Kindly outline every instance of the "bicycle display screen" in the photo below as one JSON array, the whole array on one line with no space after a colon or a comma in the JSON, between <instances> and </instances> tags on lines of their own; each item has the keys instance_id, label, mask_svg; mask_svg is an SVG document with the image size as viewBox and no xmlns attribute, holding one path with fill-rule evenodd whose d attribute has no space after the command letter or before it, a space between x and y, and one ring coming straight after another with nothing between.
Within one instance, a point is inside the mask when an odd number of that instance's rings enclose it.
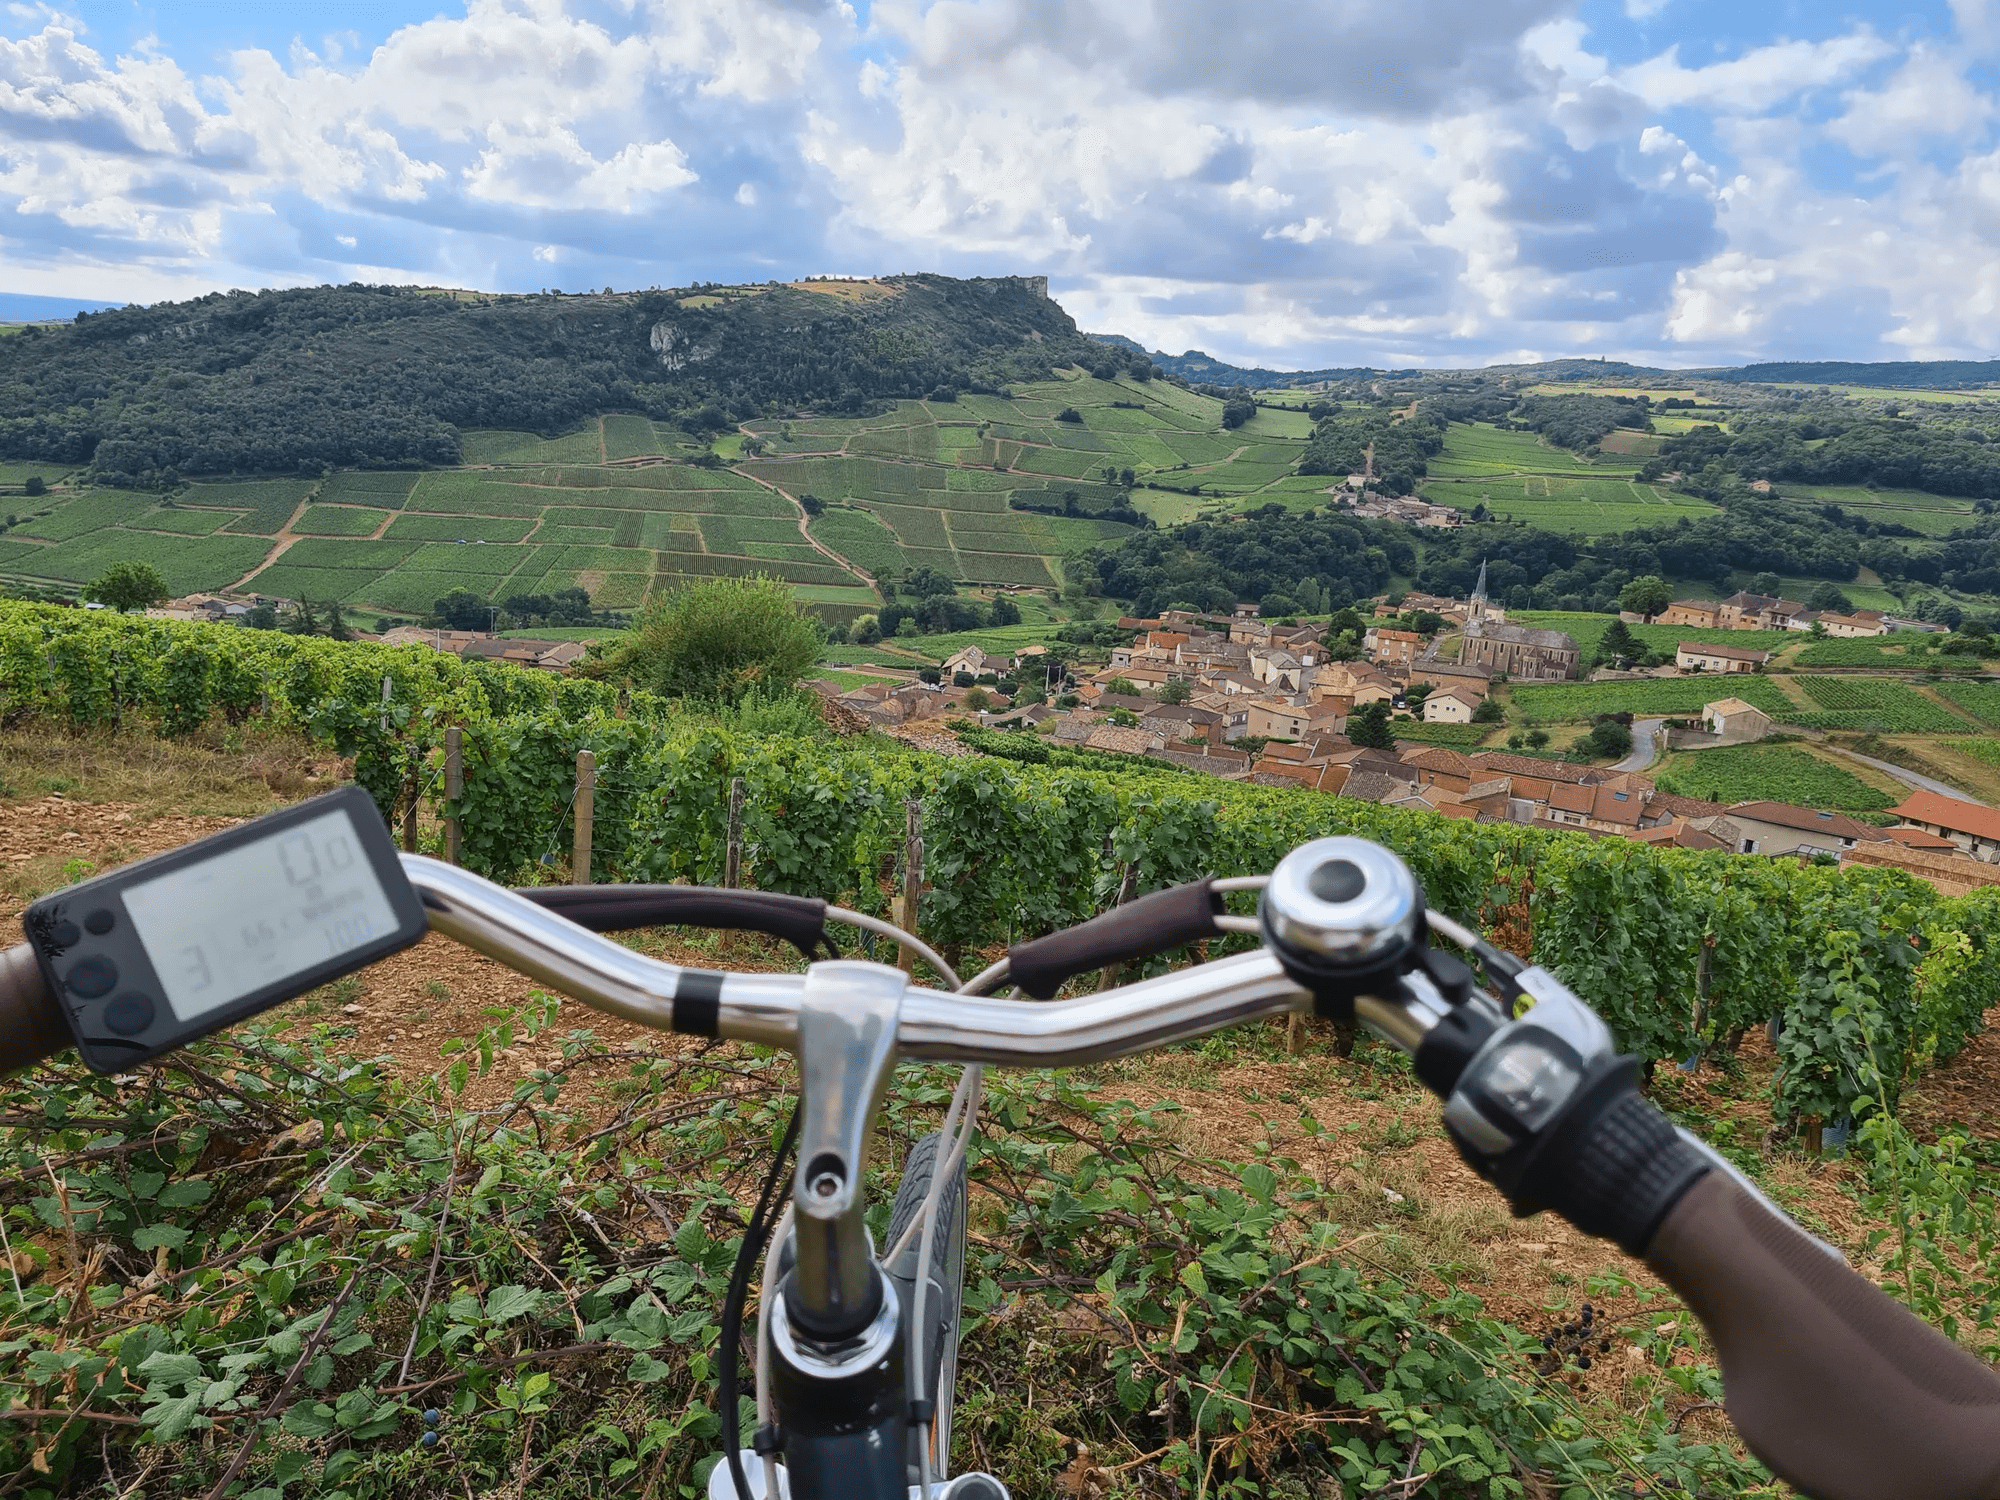
<instances>
[{"instance_id":1,"label":"bicycle display screen","mask_svg":"<svg viewBox=\"0 0 2000 1500\"><path fill-rule=\"evenodd\" d=\"M422 907L405 876L387 827L367 792L350 786L54 894L29 907L24 925L52 991L58 996L86 1062L98 1071L118 1071L353 971L421 939L426 929Z\"/></svg>"},{"instance_id":2,"label":"bicycle display screen","mask_svg":"<svg viewBox=\"0 0 2000 1500\"><path fill-rule=\"evenodd\" d=\"M355 952L392 933L398 924L383 887L361 850L352 817L344 808L123 890L123 900L137 933L153 960L167 1002L179 1020L192 1021L255 992Z\"/></svg>"}]
</instances>

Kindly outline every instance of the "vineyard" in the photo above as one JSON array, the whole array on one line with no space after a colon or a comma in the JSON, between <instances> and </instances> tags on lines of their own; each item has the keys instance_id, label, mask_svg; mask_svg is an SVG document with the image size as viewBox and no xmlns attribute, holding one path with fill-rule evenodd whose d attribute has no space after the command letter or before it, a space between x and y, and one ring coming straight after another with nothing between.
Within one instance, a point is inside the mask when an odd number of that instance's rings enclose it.
<instances>
[{"instance_id":1,"label":"vineyard","mask_svg":"<svg viewBox=\"0 0 2000 1500\"><path fill-rule=\"evenodd\" d=\"M1683 756L1655 777L1661 791L1724 803L1771 799L1806 807L1864 812L1887 808L1898 800L1845 770L1803 750L1755 746L1730 746L1702 750L1699 754Z\"/></svg>"},{"instance_id":2,"label":"vineyard","mask_svg":"<svg viewBox=\"0 0 2000 1500\"><path fill-rule=\"evenodd\" d=\"M1894 679L1812 676L1800 676L1797 681L1819 710L1789 710L1781 716L1787 721L1810 727L1896 734L1966 734L1975 732L1975 726L1935 701Z\"/></svg>"},{"instance_id":3,"label":"vineyard","mask_svg":"<svg viewBox=\"0 0 2000 1500\"><path fill-rule=\"evenodd\" d=\"M1085 919L1105 907L1130 866L1142 892L1208 875L1258 874L1308 838L1343 831L1381 840L1408 859L1441 909L1525 924L1532 951L1607 1015L1625 1046L1653 1059L1680 1058L1780 1013L1801 1048L1774 1106L1779 1119L1846 1114L1888 1074L1956 1051L2000 988L2000 969L1979 964L2000 897L1946 899L1898 871L1797 868L1496 824L1466 824L1375 804L1173 773L1145 777L989 758L945 760L898 745L739 736L597 683L462 662L417 648L361 648L220 628L12 605L0 614L0 713L93 725L140 718L167 734L190 733L214 713L280 715L355 758L355 775L393 819L418 799L431 830L457 819L466 866L501 881L535 880L551 852L568 848L572 770L579 749L595 753L597 798L591 879L718 883L723 870L729 782L743 780L746 880L764 888L885 909L909 798L922 802L925 838L923 934L950 952L1005 943ZM440 774L443 729L463 728L464 796L447 803ZM1833 1013L1859 1006L1872 1018L1869 1044ZM1873 988L1853 989L1857 965L1869 969ZM1830 955L1832 937L1859 946Z\"/></svg>"},{"instance_id":4,"label":"vineyard","mask_svg":"<svg viewBox=\"0 0 2000 1500\"><path fill-rule=\"evenodd\" d=\"M796 1097L789 1059L756 1048L652 1048L602 1036L541 997L448 1044L448 1066L414 1083L345 1052L339 1025L239 1031L121 1081L59 1063L7 1084L3 1226L35 1250L0 1303L9 1320L0 1449L34 1498L112 1478L125 1493L252 1496L699 1495L717 1444L716 1316L750 1192ZM919 803L924 843L921 931L954 958L1096 914L1128 878L1141 891L1207 874L1258 874L1307 837L1346 831L1381 840L1411 861L1431 901L1549 966L1608 1016L1622 1045L1662 1065L1707 1052L1724 1077L1747 1030L1778 1020L1777 1123L1855 1120L1872 1220L1921 1204L1873 1254L1899 1294L1962 1337L1991 1341L1992 1280L1960 1251L1995 1227L1964 1139L1916 1142L1893 1119L1904 1088L1963 1049L2000 993L2000 895L1948 899L1897 871L1782 864L1422 814L1158 769L1134 777L1024 735L966 734L986 755L949 758L868 739L750 732L639 694L429 653L20 605L0 605L0 721L212 737L261 719L332 745L391 814L418 803L426 848L457 818L466 865L503 881L566 880L575 752L596 752L595 879L716 881L723 871L731 782L740 779L745 883L883 910L900 882L907 800ZM1624 1272L1563 1276L1572 1291L1632 1309L1633 1387L1621 1352L1608 1401L1589 1405L1551 1369L1542 1338L1486 1312L1459 1264L1410 1265L1414 1182L1364 1178L1367 1142L1312 1122L1304 1162L1248 1134L1218 1155L1177 1114L1106 1071L997 1073L972 1166L979 1216L969 1252L963 1453L1039 1500L1078 1493L1233 1497L1398 1494L1420 1451L1440 1496L1765 1493L1763 1471L1687 1420L1720 1392L1700 1334L1635 1296ZM947 1091L935 1069L900 1070L885 1107L889 1162L933 1123ZM1206 1074L1271 1044L1240 1030L1165 1060ZM443 798L439 748L447 725L464 739L464 795ZM1366 1097L1409 1081L1383 1059ZM1755 1142L1723 1133L1721 1145L1752 1166Z\"/></svg>"},{"instance_id":5,"label":"vineyard","mask_svg":"<svg viewBox=\"0 0 2000 1500\"><path fill-rule=\"evenodd\" d=\"M1776 685L1761 676L1733 675L1561 684L1518 683L1511 690L1517 713L1531 721L1587 720L1599 714L1626 712L1641 715L1696 716L1705 703L1733 696L1778 718L1794 711L1795 706Z\"/></svg>"}]
</instances>

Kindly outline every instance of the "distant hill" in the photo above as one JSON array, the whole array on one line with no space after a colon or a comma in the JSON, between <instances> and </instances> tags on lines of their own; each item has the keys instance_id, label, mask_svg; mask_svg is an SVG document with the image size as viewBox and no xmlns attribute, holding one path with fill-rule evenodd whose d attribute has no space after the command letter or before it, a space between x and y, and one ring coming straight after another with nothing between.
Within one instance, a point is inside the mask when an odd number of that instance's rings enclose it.
<instances>
[{"instance_id":1,"label":"distant hill","mask_svg":"<svg viewBox=\"0 0 2000 1500\"><path fill-rule=\"evenodd\" d=\"M1698 372L1706 378L1736 382L1758 382L1800 384L1851 384L1883 387L1948 388L2000 384L2000 360L1985 361L1827 362L1776 362Z\"/></svg>"},{"instance_id":2,"label":"distant hill","mask_svg":"<svg viewBox=\"0 0 2000 1500\"><path fill-rule=\"evenodd\" d=\"M692 288L665 292L505 297L362 285L212 295L189 302L95 312L58 327L31 327L0 341L0 457L95 466L101 477L150 483L192 473L319 473L327 467L457 464L463 428L505 428L554 435L602 412L633 411L718 431L754 417L802 408L861 414L890 399L1040 377L1095 350L1030 278L956 279L918 274L863 282Z\"/></svg>"},{"instance_id":3,"label":"distant hill","mask_svg":"<svg viewBox=\"0 0 2000 1500\"><path fill-rule=\"evenodd\" d=\"M1735 383L1858 385L1899 388L1955 388L2000 385L2000 361L1812 362L1768 362L1739 367L1669 369L1609 360L1573 357L1528 364L1507 364L1449 369L1383 369L1355 367L1289 371L1236 366L1194 350L1177 356L1145 349L1137 341L1117 334L1090 334L1095 341L1146 354L1161 371L1195 383L1261 389L1280 389L1330 382L1467 375L1508 376L1539 381L1624 379L1686 382L1694 378Z\"/></svg>"}]
</instances>

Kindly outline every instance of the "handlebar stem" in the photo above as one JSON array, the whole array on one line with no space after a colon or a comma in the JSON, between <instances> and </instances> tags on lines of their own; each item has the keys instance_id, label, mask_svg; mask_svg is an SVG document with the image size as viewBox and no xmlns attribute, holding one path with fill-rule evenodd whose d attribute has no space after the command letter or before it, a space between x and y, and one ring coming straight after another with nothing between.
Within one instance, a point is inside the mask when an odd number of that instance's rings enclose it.
<instances>
[{"instance_id":1,"label":"handlebar stem","mask_svg":"<svg viewBox=\"0 0 2000 1500\"><path fill-rule=\"evenodd\" d=\"M866 1327L879 1309L883 1290L864 1216L865 1166L871 1128L895 1065L898 1018L908 978L890 966L845 959L811 966L800 999L797 1054L800 1068L802 1118L793 1199L793 1233L797 1264L786 1305L798 1332L824 1342L850 1338Z\"/></svg>"}]
</instances>

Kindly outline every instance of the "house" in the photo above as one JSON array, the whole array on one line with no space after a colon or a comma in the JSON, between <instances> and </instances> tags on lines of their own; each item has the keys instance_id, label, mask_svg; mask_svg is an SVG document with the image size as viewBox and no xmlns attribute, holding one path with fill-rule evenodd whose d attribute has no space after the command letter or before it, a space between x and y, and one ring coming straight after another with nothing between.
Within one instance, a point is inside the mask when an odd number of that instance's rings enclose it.
<instances>
[{"instance_id":1,"label":"house","mask_svg":"<svg viewBox=\"0 0 2000 1500\"><path fill-rule=\"evenodd\" d=\"M1734 697L1708 703L1703 706L1701 718L1715 737L1717 744L1735 744L1750 743L1763 739L1772 731L1773 721L1769 715L1740 699Z\"/></svg>"},{"instance_id":2,"label":"house","mask_svg":"<svg viewBox=\"0 0 2000 1500\"><path fill-rule=\"evenodd\" d=\"M1604 773L1600 770L1559 761L1547 760L1499 751L1477 751L1467 757L1471 766L1485 776L1505 775L1513 779L1513 798L1543 805L1549 801L1552 787L1559 784L1593 784L1603 778Z\"/></svg>"},{"instance_id":3,"label":"house","mask_svg":"<svg viewBox=\"0 0 2000 1500\"><path fill-rule=\"evenodd\" d=\"M1728 673L1749 673L1759 670L1768 663L1771 653L1729 645L1683 640L1677 646L1676 665L1683 670Z\"/></svg>"},{"instance_id":4,"label":"house","mask_svg":"<svg viewBox=\"0 0 2000 1500\"><path fill-rule=\"evenodd\" d=\"M1300 691L1311 664L1290 650L1274 647L1251 648L1249 652L1249 666L1251 674L1267 687L1287 692Z\"/></svg>"},{"instance_id":5,"label":"house","mask_svg":"<svg viewBox=\"0 0 2000 1500\"><path fill-rule=\"evenodd\" d=\"M1442 747L1411 744L1401 755L1402 765L1419 786L1441 786L1455 793L1462 793L1475 781L1486 779L1483 772L1476 771L1469 759L1459 752Z\"/></svg>"},{"instance_id":6,"label":"house","mask_svg":"<svg viewBox=\"0 0 2000 1500\"><path fill-rule=\"evenodd\" d=\"M1830 610L1819 613L1818 622L1830 638L1866 638L1890 634L1890 628L1880 613L1873 611L1856 611L1852 614L1841 614Z\"/></svg>"},{"instance_id":7,"label":"house","mask_svg":"<svg viewBox=\"0 0 2000 1500\"><path fill-rule=\"evenodd\" d=\"M1717 608L1716 625L1721 628L1736 630L1779 630L1792 629L1795 618L1805 612L1805 606L1798 601L1744 592L1739 592L1720 602Z\"/></svg>"},{"instance_id":8,"label":"house","mask_svg":"<svg viewBox=\"0 0 2000 1500\"><path fill-rule=\"evenodd\" d=\"M1891 811L1906 823L1929 833L1948 838L1964 853L1988 863L2000 863L2000 811L1975 803L1925 790L1914 790Z\"/></svg>"},{"instance_id":9,"label":"house","mask_svg":"<svg viewBox=\"0 0 2000 1500\"><path fill-rule=\"evenodd\" d=\"M1519 680L1532 681L1566 680L1577 676L1581 653L1574 639L1564 632L1496 623L1484 618L1469 619L1460 636L1457 659L1460 664L1480 665Z\"/></svg>"},{"instance_id":10,"label":"house","mask_svg":"<svg viewBox=\"0 0 2000 1500\"><path fill-rule=\"evenodd\" d=\"M1371 627L1365 632L1363 644L1370 660L1380 664L1395 664L1407 667L1414 663L1422 650L1425 638L1417 632L1379 627Z\"/></svg>"},{"instance_id":11,"label":"house","mask_svg":"<svg viewBox=\"0 0 2000 1500\"><path fill-rule=\"evenodd\" d=\"M1432 692L1424 699L1422 717L1424 723L1470 724L1481 700L1464 688L1452 687Z\"/></svg>"},{"instance_id":12,"label":"house","mask_svg":"<svg viewBox=\"0 0 2000 1500\"><path fill-rule=\"evenodd\" d=\"M1250 757L1242 751L1220 746L1170 746L1146 752L1147 758L1161 760L1187 770L1234 779L1248 776L1251 763Z\"/></svg>"},{"instance_id":13,"label":"house","mask_svg":"<svg viewBox=\"0 0 2000 1500\"><path fill-rule=\"evenodd\" d=\"M1629 836L1644 828L1670 820L1671 815L1663 809L1650 809L1648 792L1636 787L1622 788L1606 783L1591 784L1557 784L1552 787L1543 818L1549 823Z\"/></svg>"},{"instance_id":14,"label":"house","mask_svg":"<svg viewBox=\"0 0 2000 1500\"><path fill-rule=\"evenodd\" d=\"M1879 831L1846 815L1770 801L1753 801L1733 804L1726 811L1727 820L1738 828L1737 853L1773 856L1820 853L1839 854L1860 842L1880 840Z\"/></svg>"},{"instance_id":15,"label":"house","mask_svg":"<svg viewBox=\"0 0 2000 1500\"><path fill-rule=\"evenodd\" d=\"M1138 727L1123 727L1106 722L1097 724L1083 741L1084 748L1113 753L1143 755L1152 750L1166 747L1165 737Z\"/></svg>"},{"instance_id":16,"label":"house","mask_svg":"<svg viewBox=\"0 0 2000 1500\"><path fill-rule=\"evenodd\" d=\"M1178 743L1198 738L1210 743L1221 743L1226 723L1224 714L1188 705L1169 705L1161 704L1145 710L1140 721L1141 727L1166 736L1170 742Z\"/></svg>"},{"instance_id":17,"label":"house","mask_svg":"<svg viewBox=\"0 0 2000 1500\"><path fill-rule=\"evenodd\" d=\"M1691 599L1673 601L1659 617L1657 623L1673 626L1688 626L1700 628L1718 628L1719 606L1715 601Z\"/></svg>"},{"instance_id":18,"label":"house","mask_svg":"<svg viewBox=\"0 0 2000 1500\"><path fill-rule=\"evenodd\" d=\"M1411 666L1411 682L1429 682L1433 687L1457 689L1479 700L1488 696L1495 673L1490 668L1473 664L1464 664L1426 656Z\"/></svg>"},{"instance_id":19,"label":"house","mask_svg":"<svg viewBox=\"0 0 2000 1500\"><path fill-rule=\"evenodd\" d=\"M1415 791L1413 783L1395 778L1385 773L1373 769L1352 771L1340 791L1339 795L1360 800L1383 803L1408 796Z\"/></svg>"},{"instance_id":20,"label":"house","mask_svg":"<svg viewBox=\"0 0 2000 1500\"><path fill-rule=\"evenodd\" d=\"M1840 856L1843 867L1857 864L1898 868L1928 882L1944 896L1958 896L1983 887L2000 885L2000 870L1992 864L1968 856L1953 846L1946 850L1911 846L1894 838L1857 845Z\"/></svg>"},{"instance_id":21,"label":"house","mask_svg":"<svg viewBox=\"0 0 2000 1500\"><path fill-rule=\"evenodd\" d=\"M1301 705L1277 698L1259 698L1249 702L1247 725L1249 735L1254 737L1296 740L1303 736L1316 715L1325 711L1317 705Z\"/></svg>"},{"instance_id":22,"label":"house","mask_svg":"<svg viewBox=\"0 0 2000 1500\"><path fill-rule=\"evenodd\" d=\"M957 673L963 671L976 677L982 673L996 670L998 662L977 645L969 645L955 652L942 663L940 669L944 679L949 680Z\"/></svg>"}]
</instances>

